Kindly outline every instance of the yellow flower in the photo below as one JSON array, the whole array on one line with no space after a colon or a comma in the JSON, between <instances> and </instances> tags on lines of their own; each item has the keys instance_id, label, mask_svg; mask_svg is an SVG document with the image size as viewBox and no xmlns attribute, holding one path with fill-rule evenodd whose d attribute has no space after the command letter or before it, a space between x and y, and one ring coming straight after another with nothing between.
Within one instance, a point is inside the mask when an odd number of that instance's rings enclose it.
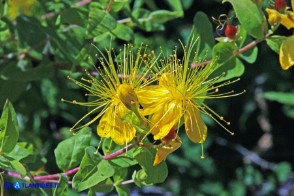
<instances>
[{"instance_id":1,"label":"yellow flower","mask_svg":"<svg viewBox=\"0 0 294 196\"><path fill-rule=\"evenodd\" d=\"M283 41L280 48L279 58L281 66L284 70L286 70L292 66L294 65L294 35L287 37L286 40Z\"/></svg>"},{"instance_id":2,"label":"yellow flower","mask_svg":"<svg viewBox=\"0 0 294 196\"><path fill-rule=\"evenodd\" d=\"M104 56L102 52L98 48L98 50L102 57L99 58L101 68L97 69L99 75L98 79L87 72L88 79L82 78L82 81L78 81L69 77L72 80L78 85L88 91L87 96L94 97L94 101L84 102L79 102L75 100L70 103L91 107L95 107L91 111L81 118L71 129L72 131L89 125L96 121L101 117L100 121L97 127L97 134L103 138L111 138L116 144L121 145L126 144L134 138L136 131L134 127L124 120L124 116L131 112L138 114L139 106L138 100L133 90L149 84L153 80L151 79L147 80L146 77L152 67L156 62L157 58L153 55L142 54L141 47L134 56L133 47L128 45L124 47L124 50L121 58L117 58L118 63L115 63L110 51L107 51L107 56ZM90 115L98 112L94 118L82 126L76 127L80 122ZM144 73L140 73L143 63L148 69ZM146 49L142 52L145 53ZM62 101L66 101L63 98Z\"/></svg>"},{"instance_id":3,"label":"yellow flower","mask_svg":"<svg viewBox=\"0 0 294 196\"><path fill-rule=\"evenodd\" d=\"M33 10L37 4L38 3L37 0L8 0L8 9L7 14L8 12L8 18L12 20L14 20L18 15L23 14L27 16L31 16L33 14Z\"/></svg>"},{"instance_id":4,"label":"yellow flower","mask_svg":"<svg viewBox=\"0 0 294 196\"><path fill-rule=\"evenodd\" d=\"M274 9L272 9L266 8L265 10L268 14L268 21L270 25L276 25L281 24L287 28L288 29L294 28L294 12L286 10L283 14ZM294 9L294 0L291 0L292 10Z\"/></svg>"},{"instance_id":5,"label":"yellow flower","mask_svg":"<svg viewBox=\"0 0 294 196\"><path fill-rule=\"evenodd\" d=\"M201 116L201 113L208 115L219 123L227 130L219 121L219 119L229 124L229 122L224 121L222 117L217 114L205 104L203 103L203 99L218 98L227 97L237 95L232 92L217 94L219 88L233 82L227 82L220 84L216 84L218 79L222 76L214 78L209 78L212 73L217 69L218 65L214 62L204 66L191 67L192 62L197 62L197 56L192 51L196 43L194 40L188 47L183 47L184 51L184 55L183 60L178 59L176 54L172 55L163 63L164 65L163 72L158 77L159 84L136 89L136 93L140 103L143 107L144 111L143 110L144 115L151 115L150 121L151 127L151 132L153 135L155 140L163 140L165 137L173 127L178 127L184 122L186 133L190 140L196 143L202 143L205 141L207 134L207 128Z\"/></svg>"}]
</instances>

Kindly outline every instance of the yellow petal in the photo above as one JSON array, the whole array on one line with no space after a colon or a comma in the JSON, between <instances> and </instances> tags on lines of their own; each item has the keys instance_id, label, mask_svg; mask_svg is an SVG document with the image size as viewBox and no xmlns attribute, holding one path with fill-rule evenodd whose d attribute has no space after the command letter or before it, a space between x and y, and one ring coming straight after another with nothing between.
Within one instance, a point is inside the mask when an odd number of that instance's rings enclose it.
<instances>
[{"instance_id":1,"label":"yellow petal","mask_svg":"<svg viewBox=\"0 0 294 196\"><path fill-rule=\"evenodd\" d=\"M25 0L27 1L21 0L9 0L8 3L8 8L7 15L8 13L8 18L12 20L14 19L21 13L25 15L30 16L33 14L33 10L35 6L38 2L35 0Z\"/></svg>"},{"instance_id":2,"label":"yellow petal","mask_svg":"<svg viewBox=\"0 0 294 196\"><path fill-rule=\"evenodd\" d=\"M280 62L282 69L286 70L290 68L290 67L294 65L294 35L293 35L289 37L281 44L280 51L280 57L279 55Z\"/></svg>"},{"instance_id":3,"label":"yellow petal","mask_svg":"<svg viewBox=\"0 0 294 196\"><path fill-rule=\"evenodd\" d=\"M153 161L153 166L155 166L161 162L161 161L165 160L168 155L178 149L181 145L181 140L179 136L175 137L177 138L168 141L159 147L158 146L157 150L154 162Z\"/></svg>"},{"instance_id":4,"label":"yellow petal","mask_svg":"<svg viewBox=\"0 0 294 196\"><path fill-rule=\"evenodd\" d=\"M290 11L287 11L286 14L281 14L277 11L273 9L270 9L266 8L265 10L268 14L268 21L270 25L276 25L280 23L288 29L294 28L294 13Z\"/></svg>"},{"instance_id":5,"label":"yellow petal","mask_svg":"<svg viewBox=\"0 0 294 196\"><path fill-rule=\"evenodd\" d=\"M179 121L182 115L182 102L172 101L165 104L164 104L160 111L159 111L152 115L151 120L150 119L151 123L152 129L151 127L151 132L154 136L154 139L157 140L164 138L169 132Z\"/></svg>"},{"instance_id":6,"label":"yellow petal","mask_svg":"<svg viewBox=\"0 0 294 196\"><path fill-rule=\"evenodd\" d=\"M288 29L294 28L294 25L293 12L290 12L286 15L281 15L281 18L280 23Z\"/></svg>"},{"instance_id":7,"label":"yellow petal","mask_svg":"<svg viewBox=\"0 0 294 196\"><path fill-rule=\"evenodd\" d=\"M196 106L190 103L186 106L184 117L185 121L185 125L186 133L190 140L196 143L202 143L205 141L207 134L207 128L201 117L200 111L198 110Z\"/></svg>"},{"instance_id":8,"label":"yellow petal","mask_svg":"<svg viewBox=\"0 0 294 196\"><path fill-rule=\"evenodd\" d=\"M110 106L110 107L105 113L101 119L99 124L97 128L97 132L100 137L111 138L115 143L119 145L123 145L130 142L134 137L136 132L135 128L131 126L131 125L124 121L123 121L121 117L127 113L125 112L129 112L127 108L121 103L119 104L114 106Z\"/></svg>"},{"instance_id":9,"label":"yellow petal","mask_svg":"<svg viewBox=\"0 0 294 196\"><path fill-rule=\"evenodd\" d=\"M100 121L97 127L97 134L101 137L105 138L109 138L110 136L111 123L110 125L109 121L111 118L112 112L113 114L114 107L112 107L110 106L109 108L104 114L100 120Z\"/></svg>"},{"instance_id":10,"label":"yellow petal","mask_svg":"<svg viewBox=\"0 0 294 196\"><path fill-rule=\"evenodd\" d=\"M175 87L176 86L175 82L174 77L171 73L164 73L160 76L159 81L159 86L171 87Z\"/></svg>"},{"instance_id":11,"label":"yellow petal","mask_svg":"<svg viewBox=\"0 0 294 196\"><path fill-rule=\"evenodd\" d=\"M279 12L273 9L270 9L266 8L265 10L268 14L268 21L270 25L275 25L279 24L281 20L281 16L282 16Z\"/></svg>"},{"instance_id":12,"label":"yellow petal","mask_svg":"<svg viewBox=\"0 0 294 196\"><path fill-rule=\"evenodd\" d=\"M158 86L159 85L152 85L146 87L135 90L135 94L136 93L140 104L142 105L143 109L142 115L146 116L157 112L162 108L164 103L167 101L169 92L166 88Z\"/></svg>"},{"instance_id":13,"label":"yellow petal","mask_svg":"<svg viewBox=\"0 0 294 196\"><path fill-rule=\"evenodd\" d=\"M292 11L293 10L294 12L294 0L291 0Z\"/></svg>"}]
</instances>

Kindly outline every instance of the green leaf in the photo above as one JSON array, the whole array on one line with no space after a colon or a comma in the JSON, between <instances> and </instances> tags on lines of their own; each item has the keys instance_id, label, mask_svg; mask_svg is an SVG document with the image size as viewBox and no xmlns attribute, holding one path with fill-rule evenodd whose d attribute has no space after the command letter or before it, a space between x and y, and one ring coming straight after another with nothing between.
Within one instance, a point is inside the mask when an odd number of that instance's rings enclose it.
<instances>
[{"instance_id":1,"label":"green leaf","mask_svg":"<svg viewBox=\"0 0 294 196\"><path fill-rule=\"evenodd\" d=\"M122 186L115 186L115 188L119 196L129 196L130 194L130 192L126 187Z\"/></svg>"},{"instance_id":2,"label":"green leaf","mask_svg":"<svg viewBox=\"0 0 294 196\"><path fill-rule=\"evenodd\" d=\"M165 2L169 4L169 5L173 11L176 11L182 14L180 15L183 16L183 9L181 0L165 0Z\"/></svg>"},{"instance_id":3,"label":"green leaf","mask_svg":"<svg viewBox=\"0 0 294 196\"><path fill-rule=\"evenodd\" d=\"M84 149L88 146L89 146L91 139L91 133L90 128L86 127L82 129L77 134L59 143L57 147L54 152L55 152L56 162L59 168L64 171L72 168L78 165L79 165L80 161L82 158L84 153Z\"/></svg>"},{"instance_id":4,"label":"green leaf","mask_svg":"<svg viewBox=\"0 0 294 196\"><path fill-rule=\"evenodd\" d=\"M275 52L278 54L280 53L280 49L281 45L285 39L285 37L283 36L272 36L266 39L266 41L267 45Z\"/></svg>"},{"instance_id":5,"label":"green leaf","mask_svg":"<svg viewBox=\"0 0 294 196\"><path fill-rule=\"evenodd\" d=\"M282 162L278 164L277 164L275 168L274 169L275 172L277 176L280 183L284 183L288 179L290 174L291 174L292 168L290 163L286 162Z\"/></svg>"},{"instance_id":6,"label":"green leaf","mask_svg":"<svg viewBox=\"0 0 294 196\"><path fill-rule=\"evenodd\" d=\"M13 169L13 170L21 175L21 177L25 177L26 175L26 170L25 168L19 161L15 160L11 160L10 162Z\"/></svg>"},{"instance_id":7,"label":"green leaf","mask_svg":"<svg viewBox=\"0 0 294 196\"><path fill-rule=\"evenodd\" d=\"M238 19L247 32L249 34L255 38L260 39L264 37L264 33L266 26L266 22L257 5L251 0L241 0L243 1L237 0L223 0L223 4L225 2L230 2L233 6L233 7Z\"/></svg>"},{"instance_id":8,"label":"green leaf","mask_svg":"<svg viewBox=\"0 0 294 196\"><path fill-rule=\"evenodd\" d=\"M156 10L158 11L154 11L150 13L149 17L152 21L160 23L164 23L166 22L182 16L182 12L173 11L163 10Z\"/></svg>"},{"instance_id":9,"label":"green leaf","mask_svg":"<svg viewBox=\"0 0 294 196\"><path fill-rule=\"evenodd\" d=\"M18 81L4 80L0 79L0 104L1 106L4 105L6 100L8 99L12 102L18 99L21 94L25 91L27 84L27 83L22 81Z\"/></svg>"},{"instance_id":10,"label":"green leaf","mask_svg":"<svg viewBox=\"0 0 294 196\"><path fill-rule=\"evenodd\" d=\"M246 52L243 53L239 55L242 59L249 63L254 63L256 61L258 52L258 48L256 47L255 47L251 49L246 51Z\"/></svg>"},{"instance_id":11,"label":"green leaf","mask_svg":"<svg viewBox=\"0 0 294 196\"><path fill-rule=\"evenodd\" d=\"M245 70L245 68L244 64L240 60L236 58L235 61L234 65L231 69L227 70L225 75L218 80L218 82L225 81L235 77L239 77L242 76Z\"/></svg>"},{"instance_id":12,"label":"green leaf","mask_svg":"<svg viewBox=\"0 0 294 196\"><path fill-rule=\"evenodd\" d=\"M133 30L129 27L123 24L118 23L116 27L112 32L114 35L120 39L127 41L130 41L133 37Z\"/></svg>"},{"instance_id":13,"label":"green leaf","mask_svg":"<svg viewBox=\"0 0 294 196\"><path fill-rule=\"evenodd\" d=\"M3 109L2 115L0 121L0 154L3 153L8 153L12 151L15 146L17 142L19 137L19 133L17 121L16 114L12 105L7 99Z\"/></svg>"},{"instance_id":14,"label":"green leaf","mask_svg":"<svg viewBox=\"0 0 294 196\"><path fill-rule=\"evenodd\" d=\"M216 63L220 64L220 65L217 69L210 77L212 78L220 76L221 74L225 73L224 77L220 78L220 80L218 81L223 81L225 76L227 79L240 76L243 73L244 69L243 69L241 64L236 59L236 57L234 57L234 53L237 49L236 45L234 43L230 42L223 42L216 44L213 49L213 59L215 59ZM236 64L239 63L238 65ZM236 69L235 71L233 70Z\"/></svg>"},{"instance_id":15,"label":"green leaf","mask_svg":"<svg viewBox=\"0 0 294 196\"><path fill-rule=\"evenodd\" d=\"M294 106L292 105L284 105L282 108L283 111L285 115L289 117L290 118L294 118Z\"/></svg>"},{"instance_id":16,"label":"green leaf","mask_svg":"<svg viewBox=\"0 0 294 196\"><path fill-rule=\"evenodd\" d=\"M1 155L0 156L0 167L1 169L10 170L12 169L10 159L8 159L5 157Z\"/></svg>"},{"instance_id":17,"label":"green leaf","mask_svg":"<svg viewBox=\"0 0 294 196\"><path fill-rule=\"evenodd\" d=\"M130 149L126 152L127 156L123 155L116 157L110 160L110 162L120 167L129 167L133 165L137 164L137 162L133 157L133 153L134 149ZM117 145L112 142L111 139L104 139L102 146L103 153L106 154L104 155L111 153L109 152L114 152L126 146Z\"/></svg>"},{"instance_id":18,"label":"green leaf","mask_svg":"<svg viewBox=\"0 0 294 196\"><path fill-rule=\"evenodd\" d=\"M189 9L192 5L193 4L193 0L182 0L181 2L183 6L184 10L185 10Z\"/></svg>"},{"instance_id":19,"label":"green leaf","mask_svg":"<svg viewBox=\"0 0 294 196\"><path fill-rule=\"evenodd\" d=\"M128 168L116 167L115 168L115 173L113 177L114 182L117 184L121 183L126 177L128 173Z\"/></svg>"},{"instance_id":20,"label":"green leaf","mask_svg":"<svg viewBox=\"0 0 294 196\"><path fill-rule=\"evenodd\" d=\"M41 25L39 21L35 18L31 17L27 17L21 16L22 17L17 17L16 22L17 20L16 30L17 30L20 42L24 47L26 44L34 48L38 49L38 51L42 51L42 50L45 45L47 38L46 33L44 29Z\"/></svg>"},{"instance_id":21,"label":"green leaf","mask_svg":"<svg viewBox=\"0 0 294 196\"><path fill-rule=\"evenodd\" d=\"M94 37L100 35L104 33L111 32L112 30L116 28L117 24L116 20L108 13L102 10L100 10L94 9L90 11L89 16L87 28L86 37L89 38Z\"/></svg>"},{"instance_id":22,"label":"green leaf","mask_svg":"<svg viewBox=\"0 0 294 196\"><path fill-rule=\"evenodd\" d=\"M130 3L129 2L128 0L116 0L114 1L113 2L113 3L111 7L111 11L113 12L117 12L121 10ZM109 4L109 1L107 0L107 4Z\"/></svg>"},{"instance_id":23,"label":"green leaf","mask_svg":"<svg viewBox=\"0 0 294 196\"><path fill-rule=\"evenodd\" d=\"M94 46L90 44L86 44L80 51L76 57L76 59L75 64L79 64L80 65L84 68L92 68L94 63L93 60L95 56L97 53L97 51Z\"/></svg>"},{"instance_id":24,"label":"green leaf","mask_svg":"<svg viewBox=\"0 0 294 196\"><path fill-rule=\"evenodd\" d=\"M86 25L85 13L83 13L80 9L74 8L64 10L60 15L61 17L61 22L64 23L71 24L75 24L79 26L85 27Z\"/></svg>"},{"instance_id":25,"label":"green leaf","mask_svg":"<svg viewBox=\"0 0 294 196\"><path fill-rule=\"evenodd\" d=\"M90 196L90 195L92 196L96 196L95 192L104 193L108 193L112 191L114 186L112 180L109 178L107 178L107 179L103 181L100 184L102 185L97 184L99 185L94 186L90 188L88 194Z\"/></svg>"},{"instance_id":26,"label":"green leaf","mask_svg":"<svg viewBox=\"0 0 294 196\"><path fill-rule=\"evenodd\" d=\"M79 171L76 174L73 179L73 188L77 189L78 191L82 191L94 186L112 176L113 176L114 172L114 169L107 160L103 160L95 154L96 149L92 147L88 147L85 151L85 154L82 160Z\"/></svg>"},{"instance_id":27,"label":"green leaf","mask_svg":"<svg viewBox=\"0 0 294 196\"><path fill-rule=\"evenodd\" d=\"M149 10L143 9L139 8L141 9L136 9L132 12L132 16L131 16L136 25L140 28L146 31L159 31L164 29L164 25L160 23L158 23L151 21L149 16L151 12Z\"/></svg>"},{"instance_id":28,"label":"green leaf","mask_svg":"<svg viewBox=\"0 0 294 196\"><path fill-rule=\"evenodd\" d=\"M294 105L294 93L288 93L273 91L268 91L270 92L265 92L264 95L265 98L270 100L280 102L278 103L285 104Z\"/></svg>"},{"instance_id":29,"label":"green leaf","mask_svg":"<svg viewBox=\"0 0 294 196\"><path fill-rule=\"evenodd\" d=\"M200 44L199 48L197 48L199 51L200 52L206 49L211 49L215 43L213 29L213 27L207 15L203 12L197 12L193 20L194 25L193 26L189 40L191 40L188 42L191 42L192 37L197 38L199 35L200 39L198 41ZM207 57L205 58L211 58L209 57L205 56Z\"/></svg>"},{"instance_id":30,"label":"green leaf","mask_svg":"<svg viewBox=\"0 0 294 196\"><path fill-rule=\"evenodd\" d=\"M164 161L157 165L158 166L153 166L153 162L155 154L155 151L153 152L147 149L139 148L135 150L134 155L135 158L138 162L142 168L146 173L147 176L146 177L144 181L148 184L159 183L163 183L166 178L168 174L167 166L165 162Z\"/></svg>"},{"instance_id":31,"label":"green leaf","mask_svg":"<svg viewBox=\"0 0 294 196\"><path fill-rule=\"evenodd\" d=\"M238 32L237 36L234 40L234 42L238 45L236 46L241 47L245 45L246 44L244 44L246 40L248 40L247 32L246 31L243 27L244 26L239 26L238 28Z\"/></svg>"},{"instance_id":32,"label":"green leaf","mask_svg":"<svg viewBox=\"0 0 294 196\"><path fill-rule=\"evenodd\" d=\"M28 156L32 156L34 155L34 151L33 146L32 144L29 144L25 142L18 142L11 152L8 154L7 155L7 156L19 161L22 161L23 163L23 159L30 157Z\"/></svg>"},{"instance_id":33,"label":"green leaf","mask_svg":"<svg viewBox=\"0 0 294 196\"><path fill-rule=\"evenodd\" d=\"M66 174L61 174L59 180L58 184L60 185L58 187L54 189L53 196L66 195L68 195L68 180L66 176L64 175Z\"/></svg>"},{"instance_id":34,"label":"green leaf","mask_svg":"<svg viewBox=\"0 0 294 196\"><path fill-rule=\"evenodd\" d=\"M6 80L17 81L27 82L32 81L36 81L51 77L54 75L54 69L53 65L49 64L49 62L43 62L43 63L35 68L33 68L27 69L23 71L22 69L17 66L10 66L3 70L1 76L3 78Z\"/></svg>"}]
</instances>

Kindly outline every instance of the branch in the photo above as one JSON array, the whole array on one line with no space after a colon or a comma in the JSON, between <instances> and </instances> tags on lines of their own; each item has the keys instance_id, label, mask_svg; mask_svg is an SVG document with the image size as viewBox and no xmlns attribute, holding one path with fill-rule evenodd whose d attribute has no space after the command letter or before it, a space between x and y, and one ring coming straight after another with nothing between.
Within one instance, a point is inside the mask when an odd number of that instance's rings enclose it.
<instances>
[{"instance_id":1,"label":"branch","mask_svg":"<svg viewBox=\"0 0 294 196\"><path fill-rule=\"evenodd\" d=\"M251 42L245 46L234 52L232 56L227 59L228 60L245 52L254 47L259 43L265 40L265 38L259 40L255 40ZM193 68L200 66L204 66L212 62L210 61L212 60L207 60L209 61L205 61L200 63L195 64L197 63L193 63L191 66ZM267 36L266 37L267 39Z\"/></svg>"},{"instance_id":2,"label":"branch","mask_svg":"<svg viewBox=\"0 0 294 196\"><path fill-rule=\"evenodd\" d=\"M110 160L117 157L118 156L126 152L127 152L127 150L131 149L134 147L131 143L123 148L108 155L103 156L102 158L105 160ZM56 174L45 175L39 176L35 176L34 175L33 180L46 182L50 182L50 179L55 179L60 177L60 173L56 173ZM17 178L22 179L26 181L30 181L30 178L27 176L26 175L23 179L19 173L13 172L8 171L7 174L10 176ZM64 174L67 176L72 175L70 174L75 174L80 168L81 167L78 167L74 168L65 172ZM56 182L58 182L58 180L54 180L51 182ZM71 184L72 182L70 181L67 183Z\"/></svg>"},{"instance_id":3,"label":"branch","mask_svg":"<svg viewBox=\"0 0 294 196\"><path fill-rule=\"evenodd\" d=\"M113 1L114 0L110 0L108 5L106 9L106 13L109 13L110 12Z\"/></svg>"},{"instance_id":4,"label":"branch","mask_svg":"<svg viewBox=\"0 0 294 196\"><path fill-rule=\"evenodd\" d=\"M128 150L132 149L134 146L131 144L128 145L121 149L115 152L108 155L103 156L104 161L105 160L109 160L114 158L124 153Z\"/></svg>"}]
</instances>

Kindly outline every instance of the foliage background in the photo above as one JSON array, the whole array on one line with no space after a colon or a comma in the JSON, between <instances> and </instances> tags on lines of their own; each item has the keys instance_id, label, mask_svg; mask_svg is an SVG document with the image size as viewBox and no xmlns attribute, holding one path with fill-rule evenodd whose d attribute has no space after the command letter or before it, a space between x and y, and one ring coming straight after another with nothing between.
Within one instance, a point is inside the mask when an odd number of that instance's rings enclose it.
<instances>
[{"instance_id":1,"label":"foliage background","mask_svg":"<svg viewBox=\"0 0 294 196\"><path fill-rule=\"evenodd\" d=\"M263 93L270 91L293 92L293 83L294 73L293 68L287 71L281 69L278 60L278 55L263 42L258 45L258 53L257 60L251 64L244 62L245 70L240 81L228 87L240 91L246 88L246 93L237 97L209 101L209 105L231 122L230 130L234 130L235 134L233 137L212 121L206 118L209 128L208 138L205 144L206 159L200 160L200 145L193 144L183 135L183 146L168 157L169 176L164 183L152 187L140 189L132 185L128 185L131 191L146 195L152 193L178 195L265 195L276 194L285 195L294 191L294 175L292 169L294 161L294 155L292 146L294 121L294 99L290 100L288 105L266 99ZM56 164L54 150L59 142L71 135L68 130L87 110L74 105L61 103L59 99L64 98L81 100L85 99L84 93L68 80L66 76L92 66L88 62L88 56L93 56L96 52L94 47L89 44L93 43L99 48L109 47L109 40L104 36L92 36L90 32L85 38L83 29L75 28L75 25L85 26L85 15L88 11L87 5L76 8L80 11L69 13L69 8L78 1L41 1L38 8L32 17L21 16L16 19L16 24L5 17L1 17L0 28L0 103L2 107L7 98L12 102L17 114L20 130L20 141L33 143L38 162L28 164L31 169L38 169L42 166L49 173L56 173L60 172ZM191 31L195 14L199 11L204 12L209 18L213 17L217 18L221 14L228 14L232 9L230 4L215 0L207 0L160 1L151 0L143 2L138 0L131 3L132 6L142 3L142 7L148 10L157 10L162 9L175 10L174 15L170 20L139 27L128 24L127 28L120 29L121 37L112 41L112 48L122 47L123 43L133 43L137 47L142 41L158 51L160 47L171 50L179 45L178 38L186 42ZM111 14L117 19L127 18L127 11L117 13L113 10ZM184 11L182 17L178 17L177 7L173 2L181 2ZM277 34L290 36L292 32L280 27ZM46 19L41 18L47 13L54 14ZM106 6L109 1L97 1ZM6 176L4 180L13 181L10 177ZM115 5L112 9L120 9L119 5ZM5 9L6 4L2 4L1 10ZM97 138L92 140L93 144L97 143ZM264 1L264 6L268 6L268 1ZM217 25L213 24L214 32Z\"/></svg>"}]
</instances>

